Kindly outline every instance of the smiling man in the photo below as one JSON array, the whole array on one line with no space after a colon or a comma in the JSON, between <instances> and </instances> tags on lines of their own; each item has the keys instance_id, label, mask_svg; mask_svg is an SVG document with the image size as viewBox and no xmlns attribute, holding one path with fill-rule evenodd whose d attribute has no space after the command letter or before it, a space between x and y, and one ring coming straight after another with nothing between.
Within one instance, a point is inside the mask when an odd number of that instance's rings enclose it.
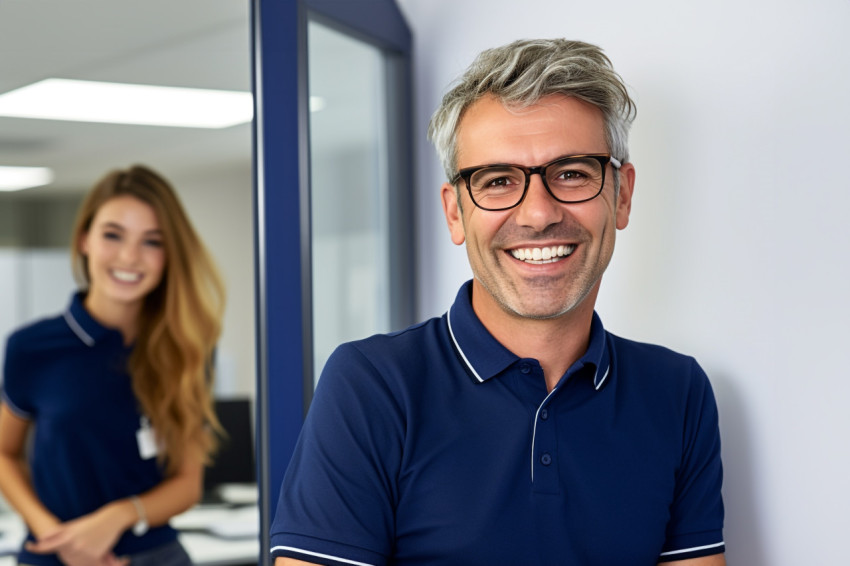
<instances>
[{"instance_id":1,"label":"smiling man","mask_svg":"<svg viewBox=\"0 0 850 566\"><path fill-rule=\"evenodd\" d=\"M716 405L707 377L694 360L661 347L624 340L605 330L594 308L602 277L613 254L616 231L628 225L636 172L629 160L627 138L635 106L606 56L595 45L561 40L520 41L482 53L442 101L429 130L449 179L440 190L452 242L465 245L474 277L461 288L447 314L399 332L342 345L327 363L283 485L271 536L276 564L393 564L649 566L657 565L724 566L722 472Z\"/></svg>"}]
</instances>

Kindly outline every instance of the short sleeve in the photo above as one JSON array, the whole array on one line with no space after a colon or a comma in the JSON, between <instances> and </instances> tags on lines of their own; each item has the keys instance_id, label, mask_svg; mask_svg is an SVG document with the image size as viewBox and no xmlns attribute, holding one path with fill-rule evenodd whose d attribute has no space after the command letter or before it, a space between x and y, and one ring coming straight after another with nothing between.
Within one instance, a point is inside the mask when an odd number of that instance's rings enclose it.
<instances>
[{"instance_id":1,"label":"short sleeve","mask_svg":"<svg viewBox=\"0 0 850 566\"><path fill-rule=\"evenodd\" d=\"M398 497L396 481L400 468L404 433L402 412L390 386L354 344L344 344L335 351L326 364L282 485L278 504L271 531L272 552L274 556L287 556L307 561L334 564L385 564L392 551L394 538L394 512Z\"/></svg>"},{"instance_id":2,"label":"short sleeve","mask_svg":"<svg viewBox=\"0 0 850 566\"><path fill-rule=\"evenodd\" d=\"M676 475L676 487L675 498L671 506L666 540L659 562L682 560L722 553L725 549L722 532L724 513L721 491L723 474L722 470L718 413L715 399L709 380L698 364L694 360L691 375L691 385L688 389L683 438L682 460Z\"/></svg>"},{"instance_id":3,"label":"short sleeve","mask_svg":"<svg viewBox=\"0 0 850 566\"><path fill-rule=\"evenodd\" d=\"M7 341L5 350L2 386L2 400L17 416L28 419L34 418L35 410L33 400L32 389L34 385L28 374L28 369L31 365L26 363L25 356L20 343L20 335L12 334Z\"/></svg>"}]
</instances>

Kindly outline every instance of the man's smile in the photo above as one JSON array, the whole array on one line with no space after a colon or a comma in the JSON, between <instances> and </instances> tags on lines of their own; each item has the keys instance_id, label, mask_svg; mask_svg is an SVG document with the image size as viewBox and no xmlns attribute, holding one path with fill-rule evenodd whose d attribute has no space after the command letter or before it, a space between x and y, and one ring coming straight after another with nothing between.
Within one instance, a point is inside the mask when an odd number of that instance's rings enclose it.
<instances>
[{"instance_id":1,"label":"man's smile","mask_svg":"<svg viewBox=\"0 0 850 566\"><path fill-rule=\"evenodd\" d=\"M521 261L532 264L540 264L553 263L559 261L573 253L577 246L573 244L571 245L560 245L556 246L510 249L510 254L515 258Z\"/></svg>"}]
</instances>

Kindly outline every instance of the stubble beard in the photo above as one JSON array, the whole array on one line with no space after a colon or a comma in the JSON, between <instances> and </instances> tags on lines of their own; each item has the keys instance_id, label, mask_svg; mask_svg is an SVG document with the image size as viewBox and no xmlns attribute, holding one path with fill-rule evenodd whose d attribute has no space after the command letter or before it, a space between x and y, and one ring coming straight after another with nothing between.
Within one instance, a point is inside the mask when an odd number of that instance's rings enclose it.
<instances>
[{"instance_id":1,"label":"stubble beard","mask_svg":"<svg viewBox=\"0 0 850 566\"><path fill-rule=\"evenodd\" d=\"M509 269L503 263L512 261L505 254L501 241L513 241L501 236L495 240L490 250L492 265L497 269L487 269L483 264L477 266L471 262L474 277L500 308L510 316L533 320L550 320L564 316L582 305L600 281L613 255L613 245L607 246L601 244L596 262L590 264L587 257L571 256L566 261L581 261L575 268L560 276L541 276L530 278L511 277ZM584 254L591 240L584 229L574 227L557 237L548 232L537 237L542 241L547 238L578 242L579 246L574 253Z\"/></svg>"},{"instance_id":2,"label":"stubble beard","mask_svg":"<svg viewBox=\"0 0 850 566\"><path fill-rule=\"evenodd\" d=\"M539 277L532 280L524 280L518 284L507 278L500 282L492 281L490 277L481 277L479 273L473 274L483 288L501 308L510 316L524 319L539 320L549 320L558 318L567 314L583 303L595 285L585 273L571 280L551 277ZM533 304L537 301L527 300L537 293L549 295L554 289L556 296L554 302L546 297L539 297L540 304ZM557 295L563 295L559 300Z\"/></svg>"}]
</instances>

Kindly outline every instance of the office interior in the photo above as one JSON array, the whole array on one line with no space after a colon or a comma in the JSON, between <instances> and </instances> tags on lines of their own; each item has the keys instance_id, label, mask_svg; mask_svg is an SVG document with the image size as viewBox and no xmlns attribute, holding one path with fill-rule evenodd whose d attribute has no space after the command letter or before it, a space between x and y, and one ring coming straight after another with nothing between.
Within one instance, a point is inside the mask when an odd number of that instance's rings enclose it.
<instances>
[{"instance_id":1,"label":"office interior","mask_svg":"<svg viewBox=\"0 0 850 566\"><path fill-rule=\"evenodd\" d=\"M448 242L436 192L444 177L423 132L445 88L481 49L523 37L575 37L602 45L634 91L639 110L630 141L638 178L631 224L621 235L597 305L607 327L626 337L663 344L696 356L711 376L719 406L725 470L726 533L729 562L754 566L788 566L812 562L843 563L845 550L839 545L847 524L850 414L846 410L846 321L850 316L846 290L850 277L843 213L850 204L841 157L850 153L850 78L840 70L850 68L850 3L826 0L804 6L789 0L770 3L724 0L699 6L658 0L576 4L539 0L397 0L413 33L413 130L415 166L410 187L415 196L415 232L410 253L415 274L414 319L443 314L460 283L470 276L464 251ZM58 179L49 186L0 195L0 337L27 320L63 310L73 288L67 258L67 234L80 195L110 167L148 162L175 183L192 218L221 265L228 287L228 308L217 362L219 399L247 399L256 410L256 312L251 127L248 123L216 131L30 120L0 117L0 165L54 165ZM250 3L225 0L150 1L138 3L5 0L0 7L0 94L50 76L251 91ZM262 555L255 530L245 537L256 511L227 534L207 527L222 516L187 517L185 540L230 545L234 562ZM369 309L370 329L328 323L344 332L314 346L314 369L335 341L391 326L383 306ZM339 283L354 280L372 286L377 272L353 264L353 275L321 278L323 295L339 291ZM347 255L371 247L375 234L325 244L328 254ZM332 128L355 124L354 131L336 131L338 141L365 130L356 120L340 120ZM250 508L251 493L236 489L234 508ZM369 259L380 273L388 265L378 252ZM337 225L323 226L330 237Z\"/></svg>"},{"instance_id":2,"label":"office interior","mask_svg":"<svg viewBox=\"0 0 850 566\"><path fill-rule=\"evenodd\" d=\"M77 207L88 188L110 169L140 163L152 166L173 183L196 228L216 259L227 285L227 309L215 359L216 411L228 435L214 465L205 473L205 493L199 506L171 520L196 564L251 564L260 561L260 523L256 469L257 316L252 122L215 129L187 128L0 116L0 165L50 166L56 178L43 186L0 194L0 337L26 323L64 311L75 288L70 269L68 240ZM310 97L313 194L312 253L329 261L314 263L315 297L312 365L319 368L337 343L390 328L395 319L388 286L399 277L390 272L388 180L376 167L390 150L382 108L387 101L380 50L312 17L309 22L310 84L317 95ZM87 10L98 15L71 29L61 24L75 18L80 7L57 4L46 23L36 7L22 2L3 7L1 51L23 50L28 57L0 60L0 95L47 77L251 92L250 3L202 0L179 5L158 1L130 7L102 1L87 2ZM11 563L23 532L23 524L0 503L0 565ZM34 28L66 49L48 53L31 34ZM335 192L336 177L347 177L345 194ZM286 246L299 244L289 241L275 251L284 260ZM405 319L399 324L413 322L409 310Z\"/></svg>"},{"instance_id":3,"label":"office interior","mask_svg":"<svg viewBox=\"0 0 850 566\"><path fill-rule=\"evenodd\" d=\"M220 129L186 128L0 117L0 165L50 166L56 178L46 186L0 194L0 335L4 339L17 326L64 311L75 288L69 264L69 238L74 216L83 194L109 170L141 163L155 168L174 184L197 230L214 255L227 285L227 309L217 353L215 390L217 410L229 436L215 465L206 473L202 503L172 521L196 564L258 564L259 556L257 499L254 446L255 341L251 122ZM52 77L54 78L251 92L249 2L219 1L119 3L97 0L71 4L51 0L46 2L4 2L0 9L0 94ZM12 564L24 530L9 509L0 512L0 565Z\"/></svg>"}]
</instances>

